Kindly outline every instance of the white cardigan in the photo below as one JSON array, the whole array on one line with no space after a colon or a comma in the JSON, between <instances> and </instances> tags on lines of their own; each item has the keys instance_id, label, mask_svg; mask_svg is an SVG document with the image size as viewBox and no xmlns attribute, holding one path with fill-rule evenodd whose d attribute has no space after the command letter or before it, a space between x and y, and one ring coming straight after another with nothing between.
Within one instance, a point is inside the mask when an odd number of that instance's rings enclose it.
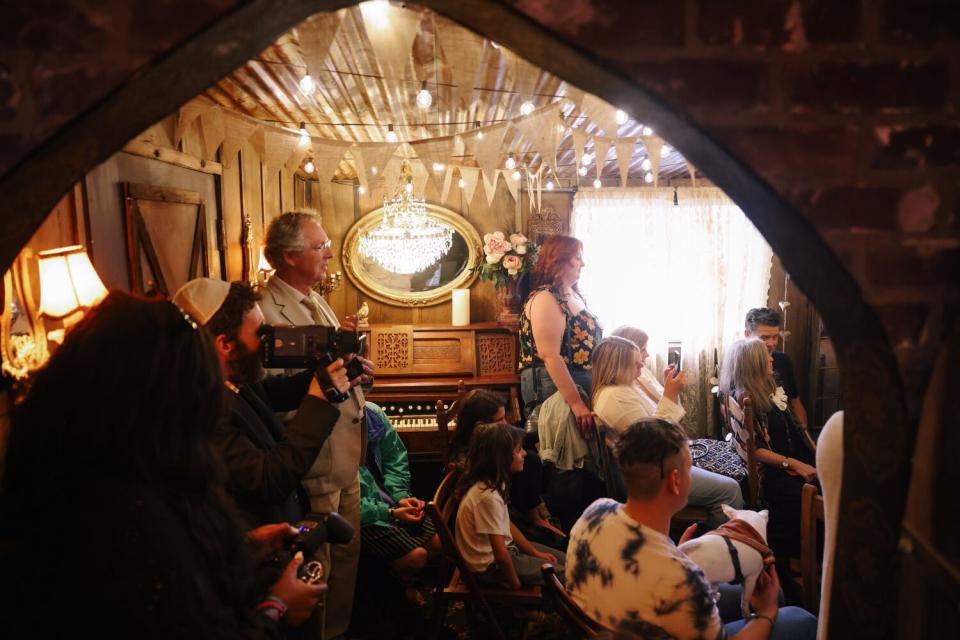
<instances>
[{"instance_id":1,"label":"white cardigan","mask_svg":"<svg viewBox=\"0 0 960 640\"><path fill-rule=\"evenodd\" d=\"M597 395L594 401L593 411L604 424L618 433L622 433L632 424L642 418L651 417L665 418L677 423L685 416L685 410L677 403L662 395L663 389L654 376L646 368L635 382L625 385L616 385L604 387ZM657 402L654 397L660 397Z\"/></svg>"}]
</instances>

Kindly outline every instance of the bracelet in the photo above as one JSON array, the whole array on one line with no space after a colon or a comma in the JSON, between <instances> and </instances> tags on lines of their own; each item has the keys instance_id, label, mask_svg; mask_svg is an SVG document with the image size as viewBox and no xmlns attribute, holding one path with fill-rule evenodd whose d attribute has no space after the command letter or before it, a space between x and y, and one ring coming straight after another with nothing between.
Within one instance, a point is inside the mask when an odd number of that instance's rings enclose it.
<instances>
[{"instance_id":1,"label":"bracelet","mask_svg":"<svg viewBox=\"0 0 960 640\"><path fill-rule=\"evenodd\" d=\"M280 599L274 596L269 596L259 603L255 608L256 611L266 613L270 610L276 610L278 614L278 618L282 619L287 614L287 605Z\"/></svg>"},{"instance_id":2,"label":"bracelet","mask_svg":"<svg viewBox=\"0 0 960 640\"><path fill-rule=\"evenodd\" d=\"M772 629L775 624L775 617L771 617L766 615L755 613L751 613L749 617L747 618L747 622L759 619L765 620L770 623Z\"/></svg>"}]
</instances>

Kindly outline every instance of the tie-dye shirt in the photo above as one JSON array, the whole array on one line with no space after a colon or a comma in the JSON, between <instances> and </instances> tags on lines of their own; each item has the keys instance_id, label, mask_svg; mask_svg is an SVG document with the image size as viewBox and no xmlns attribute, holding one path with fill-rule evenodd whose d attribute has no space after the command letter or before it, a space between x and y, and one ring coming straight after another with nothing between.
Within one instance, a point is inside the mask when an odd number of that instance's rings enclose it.
<instances>
[{"instance_id":1,"label":"tie-dye shirt","mask_svg":"<svg viewBox=\"0 0 960 640\"><path fill-rule=\"evenodd\" d=\"M676 547L669 537L635 521L624 512L620 503L610 499L599 499L588 508L571 530L566 560L566 586L574 600L589 616L613 629L630 633L648 640L687 639L714 640L727 637L716 606L714 592L700 568Z\"/></svg>"}]
</instances>

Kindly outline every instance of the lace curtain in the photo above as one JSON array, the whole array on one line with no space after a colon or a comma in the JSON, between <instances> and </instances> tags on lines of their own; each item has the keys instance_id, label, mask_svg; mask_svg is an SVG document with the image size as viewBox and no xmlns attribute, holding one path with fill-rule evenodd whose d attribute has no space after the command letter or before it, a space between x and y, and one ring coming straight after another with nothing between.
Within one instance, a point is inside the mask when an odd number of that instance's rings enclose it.
<instances>
[{"instance_id":1,"label":"lace curtain","mask_svg":"<svg viewBox=\"0 0 960 640\"><path fill-rule=\"evenodd\" d=\"M591 310L599 316L606 336L619 325L631 323L650 334L648 366L662 382L668 341L681 340L687 384L681 400L687 413L683 423L692 439L714 432L713 400L714 354L722 358L723 346L742 336L744 315L749 308L766 305L772 259L772 250L739 208L717 188L678 188L675 195L674 188L640 188L632 189L580 189L575 198L572 219L573 234L583 241L585 266L579 283Z\"/></svg>"}]
</instances>

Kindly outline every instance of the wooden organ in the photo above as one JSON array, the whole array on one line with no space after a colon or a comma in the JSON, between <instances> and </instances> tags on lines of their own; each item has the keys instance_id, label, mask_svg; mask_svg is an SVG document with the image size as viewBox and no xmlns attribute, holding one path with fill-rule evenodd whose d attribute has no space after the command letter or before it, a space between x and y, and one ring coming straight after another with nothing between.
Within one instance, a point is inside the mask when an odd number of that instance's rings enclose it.
<instances>
[{"instance_id":1,"label":"wooden organ","mask_svg":"<svg viewBox=\"0 0 960 640\"><path fill-rule=\"evenodd\" d=\"M517 372L517 334L509 327L490 322L463 326L439 325L372 325L367 332L371 360L376 363L377 373L375 384L366 397L383 408L406 446L411 460L441 461L447 448L448 436L437 424L438 401L448 410L462 392L475 388L485 388L502 395L507 406L508 420L516 424L520 422L519 379Z\"/></svg>"}]
</instances>

